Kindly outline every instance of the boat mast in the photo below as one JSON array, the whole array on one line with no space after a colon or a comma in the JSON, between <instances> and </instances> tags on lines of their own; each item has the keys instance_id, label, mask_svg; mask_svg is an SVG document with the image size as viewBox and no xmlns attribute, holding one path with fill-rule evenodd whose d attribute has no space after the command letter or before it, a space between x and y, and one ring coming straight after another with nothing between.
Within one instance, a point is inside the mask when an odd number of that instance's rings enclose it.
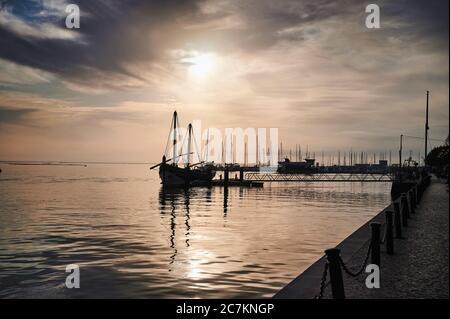
<instances>
[{"instance_id":1,"label":"boat mast","mask_svg":"<svg viewBox=\"0 0 450 319\"><path fill-rule=\"evenodd\" d=\"M257 133L256 138L256 165L259 166L259 137Z\"/></svg>"},{"instance_id":2,"label":"boat mast","mask_svg":"<svg viewBox=\"0 0 450 319\"><path fill-rule=\"evenodd\" d=\"M233 145L233 142L234 138L232 138L232 143L231 141L232 149L232 163L235 164L236 164L236 149L235 151L236 146L236 142L235 140Z\"/></svg>"},{"instance_id":3,"label":"boat mast","mask_svg":"<svg viewBox=\"0 0 450 319\"><path fill-rule=\"evenodd\" d=\"M176 126L177 122L177 113L178 112L174 111L173 118L173 163L174 167L176 164L175 160L176 156L176 152L177 136L176 132L177 128Z\"/></svg>"},{"instance_id":4,"label":"boat mast","mask_svg":"<svg viewBox=\"0 0 450 319\"><path fill-rule=\"evenodd\" d=\"M426 111L426 115L425 132L425 159L426 159L428 147L428 135L429 125L428 121L429 105L429 91L427 91Z\"/></svg>"},{"instance_id":5,"label":"boat mast","mask_svg":"<svg viewBox=\"0 0 450 319\"><path fill-rule=\"evenodd\" d=\"M247 166L248 164L248 159L247 146L247 142L245 142L244 151L244 166Z\"/></svg>"},{"instance_id":6,"label":"boat mast","mask_svg":"<svg viewBox=\"0 0 450 319\"><path fill-rule=\"evenodd\" d=\"M186 167L189 167L190 163L191 146L192 129L192 126L191 122L188 126L188 149L187 160Z\"/></svg>"},{"instance_id":7,"label":"boat mast","mask_svg":"<svg viewBox=\"0 0 450 319\"><path fill-rule=\"evenodd\" d=\"M205 162L207 163L208 161L208 155L209 149L208 151L209 141L209 129L208 127L207 133L206 148Z\"/></svg>"}]
</instances>

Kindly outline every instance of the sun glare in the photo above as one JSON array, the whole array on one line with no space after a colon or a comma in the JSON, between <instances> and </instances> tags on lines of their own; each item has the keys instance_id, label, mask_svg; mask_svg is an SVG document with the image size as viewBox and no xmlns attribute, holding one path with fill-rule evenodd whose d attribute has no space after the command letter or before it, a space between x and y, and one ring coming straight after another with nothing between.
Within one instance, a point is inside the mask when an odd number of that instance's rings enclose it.
<instances>
[{"instance_id":1,"label":"sun glare","mask_svg":"<svg viewBox=\"0 0 450 319\"><path fill-rule=\"evenodd\" d=\"M216 57L213 53L203 54L203 53L195 56L187 60L190 64L189 69L189 73L193 78L198 79L203 79L209 76L213 71L215 67L216 63Z\"/></svg>"}]
</instances>

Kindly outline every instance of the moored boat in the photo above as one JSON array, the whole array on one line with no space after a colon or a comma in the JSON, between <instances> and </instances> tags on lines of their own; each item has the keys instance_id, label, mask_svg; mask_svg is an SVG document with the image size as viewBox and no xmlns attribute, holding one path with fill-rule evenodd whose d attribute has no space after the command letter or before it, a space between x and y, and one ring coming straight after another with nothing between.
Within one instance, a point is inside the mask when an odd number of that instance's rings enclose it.
<instances>
[{"instance_id":1,"label":"moored boat","mask_svg":"<svg viewBox=\"0 0 450 319\"><path fill-rule=\"evenodd\" d=\"M215 175L215 171L211 168L203 167L197 167L193 168L189 167L181 167L174 165L165 163L159 166L159 175L163 186L180 187L185 187L194 186L200 184L207 184L211 182Z\"/></svg>"},{"instance_id":2,"label":"moored boat","mask_svg":"<svg viewBox=\"0 0 450 319\"><path fill-rule=\"evenodd\" d=\"M315 159L305 159L305 161L299 162L292 162L287 158L283 161L278 162L278 167L277 171L278 173L287 174L308 174L317 172L317 167L315 167Z\"/></svg>"},{"instance_id":3,"label":"moored boat","mask_svg":"<svg viewBox=\"0 0 450 319\"><path fill-rule=\"evenodd\" d=\"M159 175L161 180L161 184L165 187L188 187L200 185L206 185L210 184L215 175L215 168L213 163L205 163L200 157L200 153L196 154L199 158L199 162L191 164L191 148L193 142L192 124L188 124L187 137L187 154L177 154L178 142L177 134L178 120L177 112L175 110L172 121L171 134L173 138L173 149L172 158L167 159L165 153L163 157L161 163L157 164L149 169L153 169L159 166ZM184 165L178 165L178 159L184 157ZM183 149L183 146L179 149Z\"/></svg>"}]
</instances>

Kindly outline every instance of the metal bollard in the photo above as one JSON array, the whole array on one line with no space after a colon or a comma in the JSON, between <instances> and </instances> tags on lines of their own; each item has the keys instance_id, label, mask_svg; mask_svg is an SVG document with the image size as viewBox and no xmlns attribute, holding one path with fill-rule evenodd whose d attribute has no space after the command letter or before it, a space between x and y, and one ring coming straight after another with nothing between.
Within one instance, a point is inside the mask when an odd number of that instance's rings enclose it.
<instances>
[{"instance_id":1,"label":"metal bollard","mask_svg":"<svg viewBox=\"0 0 450 319\"><path fill-rule=\"evenodd\" d=\"M386 250L389 255L393 255L394 253L394 245L393 226L393 212L391 211L387 211L385 212L386 216L386 226L385 224L386 230Z\"/></svg>"},{"instance_id":2,"label":"metal bollard","mask_svg":"<svg viewBox=\"0 0 450 319\"><path fill-rule=\"evenodd\" d=\"M421 181L419 184L418 182L417 191L417 202L419 205L422 197L423 189L423 187Z\"/></svg>"},{"instance_id":3,"label":"metal bollard","mask_svg":"<svg viewBox=\"0 0 450 319\"><path fill-rule=\"evenodd\" d=\"M402 224L401 226L402 221L401 220L400 203L396 202L393 203L394 209L394 225L396 237L397 238L399 239L402 238Z\"/></svg>"},{"instance_id":4,"label":"metal bollard","mask_svg":"<svg viewBox=\"0 0 450 319\"><path fill-rule=\"evenodd\" d=\"M408 192L408 202L409 206L410 214L414 214L415 213L414 206L413 192L411 188Z\"/></svg>"},{"instance_id":5,"label":"metal bollard","mask_svg":"<svg viewBox=\"0 0 450 319\"><path fill-rule=\"evenodd\" d=\"M344 286L341 267L340 260L340 249L334 248L332 249L325 250L326 255L329 263L330 279L332 291L333 299L345 299L345 295Z\"/></svg>"},{"instance_id":6,"label":"metal bollard","mask_svg":"<svg viewBox=\"0 0 450 319\"><path fill-rule=\"evenodd\" d=\"M417 184L414 188L415 191L414 196L415 194L415 198L416 208L419 204L418 195L419 192Z\"/></svg>"},{"instance_id":7,"label":"metal bollard","mask_svg":"<svg viewBox=\"0 0 450 319\"><path fill-rule=\"evenodd\" d=\"M411 190L412 197L413 207L416 208L417 206L417 199L416 190L416 186L414 186Z\"/></svg>"},{"instance_id":8,"label":"metal bollard","mask_svg":"<svg viewBox=\"0 0 450 319\"><path fill-rule=\"evenodd\" d=\"M374 264L378 265L380 268L380 230L381 224L379 223L372 223L370 224L371 228L371 234L372 232L371 239L371 263Z\"/></svg>"},{"instance_id":9,"label":"metal bollard","mask_svg":"<svg viewBox=\"0 0 450 319\"><path fill-rule=\"evenodd\" d=\"M408 223L407 220L410 216L409 215L409 210L408 203L407 199L406 194L403 193L401 196L401 203L402 211L403 225L404 227L408 227Z\"/></svg>"}]
</instances>

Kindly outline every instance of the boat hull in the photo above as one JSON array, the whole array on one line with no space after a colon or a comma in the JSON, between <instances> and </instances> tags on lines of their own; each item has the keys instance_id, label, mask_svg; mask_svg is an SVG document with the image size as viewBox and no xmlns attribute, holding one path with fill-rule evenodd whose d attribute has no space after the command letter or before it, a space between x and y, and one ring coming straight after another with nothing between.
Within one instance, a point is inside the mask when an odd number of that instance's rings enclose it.
<instances>
[{"instance_id":1,"label":"boat hull","mask_svg":"<svg viewBox=\"0 0 450 319\"><path fill-rule=\"evenodd\" d=\"M188 187L199 183L206 184L211 183L211 182L215 175L214 171L210 169L192 169L184 168L166 164L160 165L159 173L162 185L169 187Z\"/></svg>"},{"instance_id":2,"label":"boat hull","mask_svg":"<svg viewBox=\"0 0 450 319\"><path fill-rule=\"evenodd\" d=\"M296 162L285 161L281 162L278 162L278 165L277 172L283 174L309 174L318 172L318 168L313 165L313 164L306 162Z\"/></svg>"}]
</instances>

